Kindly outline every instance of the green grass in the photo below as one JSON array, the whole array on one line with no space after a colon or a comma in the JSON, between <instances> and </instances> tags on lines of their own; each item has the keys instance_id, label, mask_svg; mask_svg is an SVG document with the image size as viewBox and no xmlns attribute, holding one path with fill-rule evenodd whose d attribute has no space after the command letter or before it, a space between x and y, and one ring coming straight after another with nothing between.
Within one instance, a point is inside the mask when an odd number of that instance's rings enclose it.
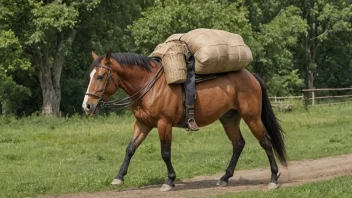
<instances>
[{"instance_id":1,"label":"green grass","mask_svg":"<svg viewBox=\"0 0 352 198\"><path fill-rule=\"evenodd\" d=\"M305 184L301 186L284 188L285 189L280 189L272 191L253 191L237 193L229 193L224 195L218 196L212 196L215 198L231 198L235 197L248 198L254 198L252 197L261 198L320 198L324 197L331 198L352 198L352 187L351 189L352 181L352 176L342 176L344 177L339 177L328 181L324 181L316 182Z\"/></svg>"},{"instance_id":2,"label":"green grass","mask_svg":"<svg viewBox=\"0 0 352 198\"><path fill-rule=\"evenodd\" d=\"M125 185L121 187L111 186L110 183L117 172L123 160L125 149L131 137L134 118L127 116L115 116L88 118L76 116L68 119L64 118L58 119L32 116L27 118L20 119L0 117L0 197L12 197L35 196L42 194L62 194L78 192L93 192L155 184L161 184L166 178L166 168L160 154L160 147L157 133L154 129L138 150L132 159L129 171L125 178ZM288 113L277 113L287 134L286 138L289 160L311 159L343 154L352 153L352 138L351 105L312 108L308 111L295 111ZM178 179L188 178L197 175L211 174L224 171L231 156L232 147L219 122L217 122L197 132L191 133L181 129L174 129L172 151L172 160ZM260 147L257 141L244 123L241 130L247 142L236 169L244 169L268 166L268 161L264 151Z\"/></svg>"}]
</instances>

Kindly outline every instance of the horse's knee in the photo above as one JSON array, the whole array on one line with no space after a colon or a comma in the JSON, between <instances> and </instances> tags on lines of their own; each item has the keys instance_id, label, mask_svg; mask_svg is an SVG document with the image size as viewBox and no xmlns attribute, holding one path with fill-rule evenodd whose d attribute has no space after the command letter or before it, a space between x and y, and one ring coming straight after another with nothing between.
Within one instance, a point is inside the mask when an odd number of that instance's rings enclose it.
<instances>
[{"instance_id":1,"label":"horse's knee","mask_svg":"<svg viewBox=\"0 0 352 198\"><path fill-rule=\"evenodd\" d=\"M233 144L233 148L236 149L242 150L244 147L246 142L245 141L242 136L243 135L241 135L239 140L234 143Z\"/></svg>"},{"instance_id":2,"label":"horse's knee","mask_svg":"<svg viewBox=\"0 0 352 198\"><path fill-rule=\"evenodd\" d=\"M171 157L171 153L167 151L162 151L161 153L162 159L166 162L168 162L169 161Z\"/></svg>"}]
</instances>

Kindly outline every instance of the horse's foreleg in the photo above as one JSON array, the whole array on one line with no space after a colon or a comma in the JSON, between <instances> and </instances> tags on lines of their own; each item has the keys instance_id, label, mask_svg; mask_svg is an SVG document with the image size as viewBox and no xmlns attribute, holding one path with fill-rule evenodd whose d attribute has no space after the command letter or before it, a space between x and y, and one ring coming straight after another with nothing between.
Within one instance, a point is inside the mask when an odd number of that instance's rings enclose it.
<instances>
[{"instance_id":1,"label":"horse's foreleg","mask_svg":"<svg viewBox=\"0 0 352 198\"><path fill-rule=\"evenodd\" d=\"M162 186L159 191L169 191L173 189L175 187L174 183L175 177L176 179L176 174L172 165L171 160L171 152L172 132L172 124L162 122L158 124L158 131L160 140L161 148L161 155L166 165L168 173L168 180Z\"/></svg>"},{"instance_id":2,"label":"horse's foreleg","mask_svg":"<svg viewBox=\"0 0 352 198\"><path fill-rule=\"evenodd\" d=\"M124 182L124 177L127 173L129 164L132 157L136 150L146 137L150 131L151 131L152 127L147 126L137 121L136 122L134 126L134 132L131 141L128 145L126 149L126 152L124 160L119 171L117 175L112 182L112 184L119 185L123 184Z\"/></svg>"},{"instance_id":3,"label":"horse's foreleg","mask_svg":"<svg viewBox=\"0 0 352 198\"><path fill-rule=\"evenodd\" d=\"M233 147L233 153L225 174L220 179L217 184L219 186L227 186L229 178L233 176L235 168L241 153L244 147L245 143L245 142L241 134L239 126L241 118L237 111L233 110L230 110L224 115L220 118L220 120L229 139L232 143Z\"/></svg>"}]
</instances>

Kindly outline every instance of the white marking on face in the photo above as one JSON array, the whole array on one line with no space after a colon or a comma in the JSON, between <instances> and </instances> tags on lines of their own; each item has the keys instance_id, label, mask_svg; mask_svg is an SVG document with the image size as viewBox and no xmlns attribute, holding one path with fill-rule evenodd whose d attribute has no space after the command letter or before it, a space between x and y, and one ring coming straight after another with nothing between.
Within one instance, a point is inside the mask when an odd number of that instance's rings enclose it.
<instances>
[{"instance_id":1,"label":"white marking on face","mask_svg":"<svg viewBox=\"0 0 352 198\"><path fill-rule=\"evenodd\" d=\"M90 80L86 93L89 93L89 89L94 75L96 73L96 69L92 69L94 70L90 73ZM84 100L82 105L83 109L86 109L87 105L86 104L88 100L88 95L85 95Z\"/></svg>"}]
</instances>

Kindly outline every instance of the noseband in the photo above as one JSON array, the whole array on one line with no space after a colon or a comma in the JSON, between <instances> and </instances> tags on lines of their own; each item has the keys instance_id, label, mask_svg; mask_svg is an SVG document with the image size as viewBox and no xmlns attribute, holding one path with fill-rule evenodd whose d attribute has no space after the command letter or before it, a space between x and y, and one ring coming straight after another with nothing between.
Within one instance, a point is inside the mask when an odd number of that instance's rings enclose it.
<instances>
[{"instance_id":1,"label":"noseband","mask_svg":"<svg viewBox=\"0 0 352 198\"><path fill-rule=\"evenodd\" d=\"M104 103L103 97L105 92L110 79L113 81L117 89L118 87L117 82L115 80L112 74L112 72L111 68L108 67L103 65L97 65L94 67L100 67L105 69L108 70L108 78L105 82L104 88L101 90L95 91L95 93L85 93L85 95L92 96L98 99L98 104L100 103ZM101 95L94 94L98 92L102 92Z\"/></svg>"}]
</instances>

